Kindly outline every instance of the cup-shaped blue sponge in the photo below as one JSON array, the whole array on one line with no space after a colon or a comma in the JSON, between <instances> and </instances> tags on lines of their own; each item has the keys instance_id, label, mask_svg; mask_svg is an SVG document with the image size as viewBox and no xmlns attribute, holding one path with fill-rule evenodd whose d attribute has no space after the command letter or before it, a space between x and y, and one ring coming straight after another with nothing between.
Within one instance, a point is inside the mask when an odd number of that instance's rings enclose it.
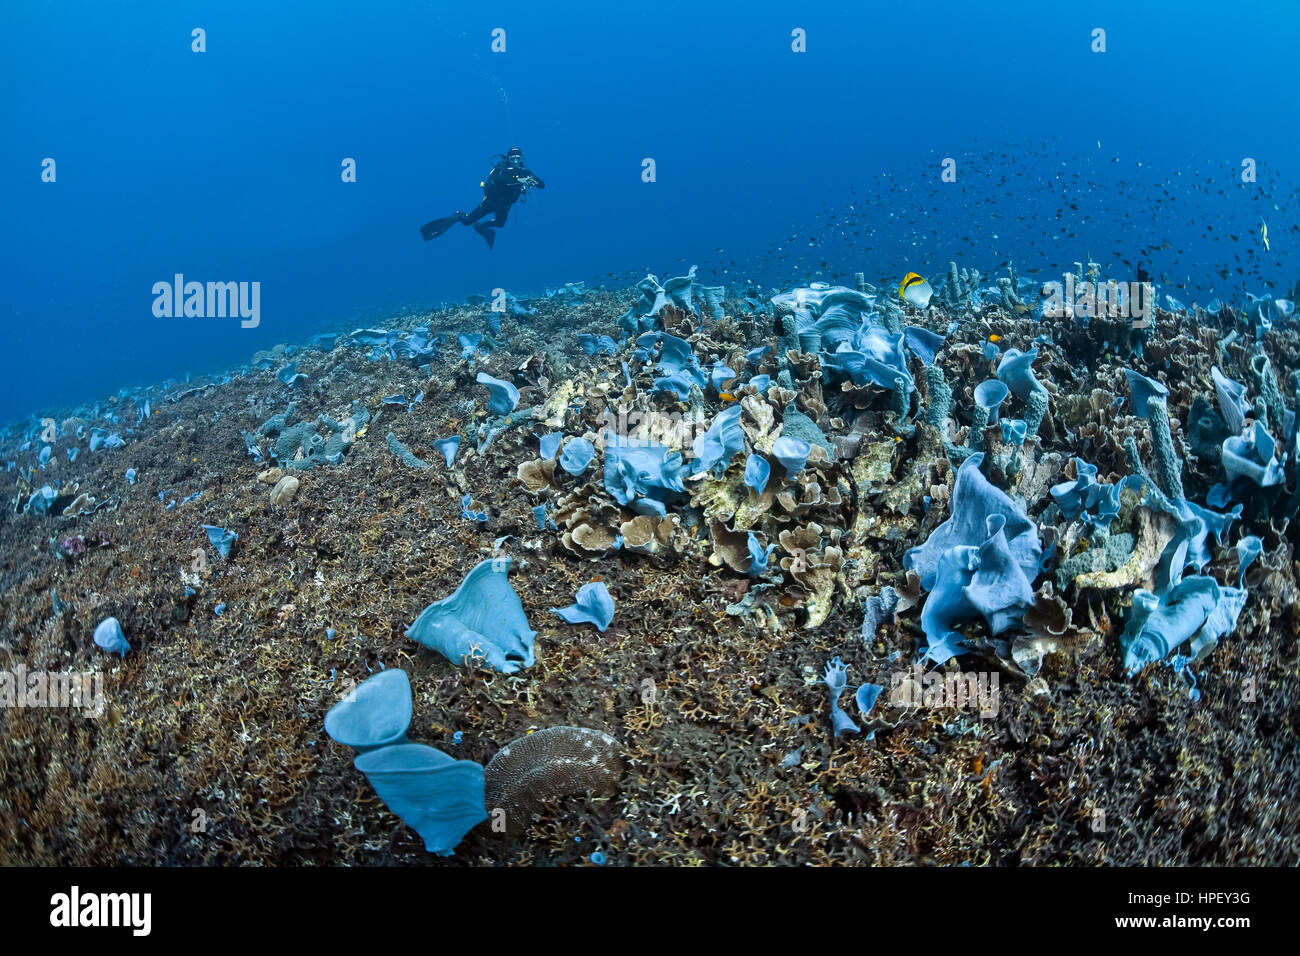
<instances>
[{"instance_id":1,"label":"cup-shaped blue sponge","mask_svg":"<svg viewBox=\"0 0 1300 956\"><path fill-rule=\"evenodd\" d=\"M336 741L362 752L403 742L412 716L412 692L407 674L401 669L387 669L374 675L356 687L327 713L324 722L326 732Z\"/></svg>"},{"instance_id":2,"label":"cup-shaped blue sponge","mask_svg":"<svg viewBox=\"0 0 1300 956\"><path fill-rule=\"evenodd\" d=\"M974 397L976 404L985 409L988 415L987 424L992 425L998 422L999 411L1000 407L1009 397L1010 389L1005 383L997 379L989 379L976 386L974 390Z\"/></svg>"},{"instance_id":3,"label":"cup-shaped blue sponge","mask_svg":"<svg viewBox=\"0 0 1300 956\"><path fill-rule=\"evenodd\" d=\"M484 771L482 766L472 761L457 760L432 747L420 744L396 744L363 753L353 762L357 769L366 775L376 792L392 812L421 836L428 851L443 856L451 855L455 847L474 826L486 819Z\"/></svg>"}]
</instances>

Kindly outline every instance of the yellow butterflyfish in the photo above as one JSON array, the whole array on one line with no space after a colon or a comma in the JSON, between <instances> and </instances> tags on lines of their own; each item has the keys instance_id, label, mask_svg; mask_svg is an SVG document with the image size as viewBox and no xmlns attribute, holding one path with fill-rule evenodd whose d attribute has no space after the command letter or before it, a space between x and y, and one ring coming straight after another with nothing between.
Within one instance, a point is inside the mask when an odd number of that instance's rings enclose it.
<instances>
[{"instance_id":1,"label":"yellow butterflyfish","mask_svg":"<svg viewBox=\"0 0 1300 956\"><path fill-rule=\"evenodd\" d=\"M898 290L901 297L914 306L921 309L927 308L934 290L925 278L914 272L909 272L901 282Z\"/></svg>"}]
</instances>

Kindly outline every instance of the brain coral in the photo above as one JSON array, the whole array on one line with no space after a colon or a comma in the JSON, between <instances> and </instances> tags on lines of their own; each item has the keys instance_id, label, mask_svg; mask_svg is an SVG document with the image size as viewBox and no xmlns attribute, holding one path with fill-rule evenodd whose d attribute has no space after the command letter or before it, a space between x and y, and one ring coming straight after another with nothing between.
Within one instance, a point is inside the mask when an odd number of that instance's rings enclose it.
<instances>
[{"instance_id":1,"label":"brain coral","mask_svg":"<svg viewBox=\"0 0 1300 956\"><path fill-rule=\"evenodd\" d=\"M521 827L541 805L566 796L590 792L607 795L616 791L623 769L620 743L608 734L585 728L560 726L541 730L513 741L498 752L485 768L486 802L489 813L496 808L503 808L512 827Z\"/></svg>"}]
</instances>

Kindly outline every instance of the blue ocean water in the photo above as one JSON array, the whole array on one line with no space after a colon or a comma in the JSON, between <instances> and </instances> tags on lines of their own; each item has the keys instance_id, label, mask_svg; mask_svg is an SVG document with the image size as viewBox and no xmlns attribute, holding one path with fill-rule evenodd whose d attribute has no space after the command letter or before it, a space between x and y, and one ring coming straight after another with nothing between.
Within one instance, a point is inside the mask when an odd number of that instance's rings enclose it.
<instances>
[{"instance_id":1,"label":"blue ocean water","mask_svg":"<svg viewBox=\"0 0 1300 956\"><path fill-rule=\"evenodd\" d=\"M1117 279L1143 263L1164 290L1188 302L1269 290L1283 296L1300 277L1293 53L1300 35L1300 6L1292 2L1043 3L494 3L55 3L15 0L0 10L0 81L5 113L0 162L0 255L4 278L0 422L109 395L121 387L236 366L258 350L329 328L372 324L397 307L433 305L502 286L520 296L577 279L624 288L647 269L665 277L698 263L702 282L788 287L795 280L897 279L910 269L939 279L950 260L992 274L1006 261L1044 280L1091 256ZM519 205L491 251L469 228L423 243L421 223L475 205L492 156L518 145L547 186ZM179 274L188 280L260 282L260 324L247 329L236 319L155 317L153 285ZM1245 158L1257 164L1257 183L1241 182ZM955 160L956 182L941 181L943 159ZM345 158L356 161L355 183L340 176ZM655 181L642 181L644 159L655 160ZM1105 30L1106 51L1093 52L1095 29ZM505 30L505 52L491 50L496 29ZM204 30L205 52L192 50L194 29ZM54 182L43 181L44 160L54 159Z\"/></svg>"}]
</instances>

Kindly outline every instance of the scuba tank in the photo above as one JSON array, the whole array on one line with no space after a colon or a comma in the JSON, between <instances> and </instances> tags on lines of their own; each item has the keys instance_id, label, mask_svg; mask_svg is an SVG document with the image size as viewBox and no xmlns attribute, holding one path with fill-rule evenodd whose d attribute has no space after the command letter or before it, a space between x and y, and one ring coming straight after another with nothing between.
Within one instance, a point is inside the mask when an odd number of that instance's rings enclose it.
<instances>
[{"instance_id":1,"label":"scuba tank","mask_svg":"<svg viewBox=\"0 0 1300 956\"><path fill-rule=\"evenodd\" d=\"M491 179L493 174L504 164L506 158L504 154L494 154L490 159L493 164L492 168L484 180L480 182L480 188L486 188L487 182Z\"/></svg>"}]
</instances>

